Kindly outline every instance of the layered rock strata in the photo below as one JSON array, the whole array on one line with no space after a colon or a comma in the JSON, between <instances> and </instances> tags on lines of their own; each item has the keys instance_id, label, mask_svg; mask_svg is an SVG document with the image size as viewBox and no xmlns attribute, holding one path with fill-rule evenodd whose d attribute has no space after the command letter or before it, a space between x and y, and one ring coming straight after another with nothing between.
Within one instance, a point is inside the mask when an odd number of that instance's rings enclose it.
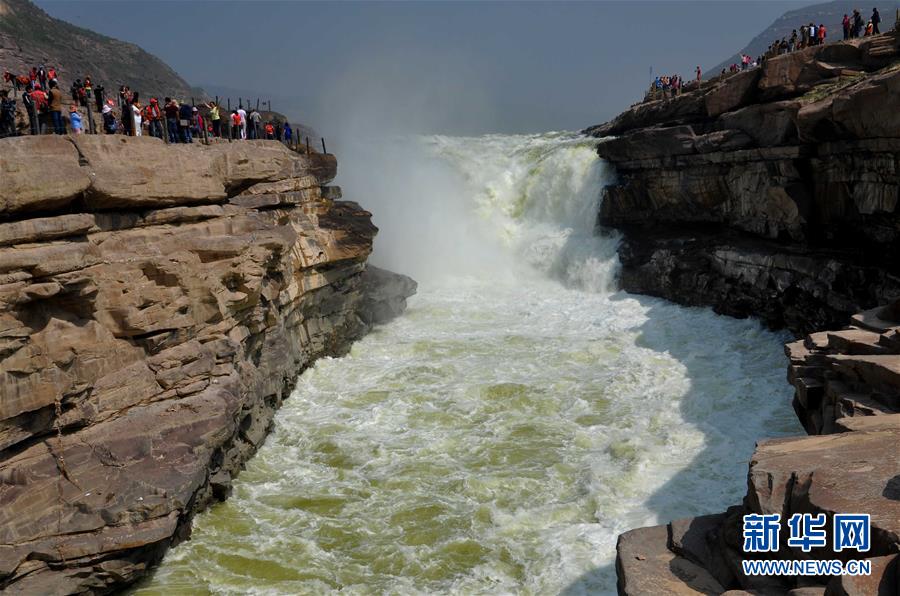
<instances>
[{"instance_id":1,"label":"layered rock strata","mask_svg":"<svg viewBox=\"0 0 900 596\"><path fill-rule=\"evenodd\" d=\"M840 327L853 312L883 304L900 295L897 252L900 229L897 216L900 121L895 105L900 90L899 39L892 34L807 49L768 60L760 67L705 83L701 89L672 98L640 103L608 123L586 131L603 139L599 144L599 155L614 165L619 179L605 191L599 222L623 230L621 282L626 290L660 296L686 304L711 306L723 314L760 317L774 327L787 327L799 333Z\"/></svg>"},{"instance_id":2,"label":"layered rock strata","mask_svg":"<svg viewBox=\"0 0 900 596\"><path fill-rule=\"evenodd\" d=\"M893 34L808 49L767 61L763 67L714 80L697 91L671 99L643 103L590 132L601 138L599 154L615 166L619 179L605 191L599 222L623 230L621 280L626 290L661 296L680 303L711 306L723 314L760 317L774 327L787 327L806 337L787 346L789 382L795 387L794 409L811 437L760 440L749 465L747 493L742 503L722 512L628 532L619 537L617 567L621 594L899 595L900 589L900 311L898 278L900 121L895 105L900 93L899 39ZM866 558L873 564L868 577L765 577L744 575L740 562L746 558L803 559L836 557L829 548L804 552L788 545L786 520L794 513L825 513L830 522L835 513L869 513L872 521L872 547L867 553L841 552L837 559ZM743 553L742 518L746 513L780 514L783 524L779 551L768 556Z\"/></svg>"},{"instance_id":3,"label":"layered rock strata","mask_svg":"<svg viewBox=\"0 0 900 596\"><path fill-rule=\"evenodd\" d=\"M260 141L204 146L167 146L152 138L47 136L0 139L0 590L22 594L104 592L137 580L170 546L189 535L191 515L228 494L232 479L263 441L276 411L299 373L317 357L342 353L373 324L399 312L416 285L410 280L365 268L376 229L359 204L340 200L340 188L327 185L337 172L334 156L296 154L277 142Z\"/></svg>"}]
</instances>

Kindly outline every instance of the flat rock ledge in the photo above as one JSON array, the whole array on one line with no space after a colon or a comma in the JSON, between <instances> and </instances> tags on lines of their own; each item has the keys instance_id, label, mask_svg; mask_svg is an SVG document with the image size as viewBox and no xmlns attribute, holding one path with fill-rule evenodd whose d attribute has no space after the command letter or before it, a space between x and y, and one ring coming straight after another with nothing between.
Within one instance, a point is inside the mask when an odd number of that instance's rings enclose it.
<instances>
[{"instance_id":1,"label":"flat rock ledge","mask_svg":"<svg viewBox=\"0 0 900 596\"><path fill-rule=\"evenodd\" d=\"M900 302L855 315L846 329L814 333L785 346L789 360L788 379L795 388L794 408L811 437L759 441L749 465L748 490L743 503L718 514L674 521L666 525L633 530L619 537L617 564L620 594L722 594L900 596L900 420ZM871 577L804 578L799 580L745 576L742 572L742 516L748 513L781 514L783 522L794 513L824 513L830 520L835 513L868 513L871 517L872 549L863 555L852 554L872 560ZM780 551L770 556L779 559L806 559L818 555L816 549L807 555L786 545L788 530L784 523ZM819 550L818 557L832 558L828 550Z\"/></svg>"},{"instance_id":2,"label":"flat rock ledge","mask_svg":"<svg viewBox=\"0 0 900 596\"><path fill-rule=\"evenodd\" d=\"M0 591L12 594L105 593L138 580L173 545L189 536L191 516L212 502L227 497L233 478L264 440L274 414L301 371L320 356L342 354L374 324L399 314L416 286L409 278L366 268L376 230L359 204L341 200L340 188L326 185L336 176L336 158L326 154L301 155L271 141L169 147L153 138L42 136L0 140L0 390Z\"/></svg>"}]
</instances>

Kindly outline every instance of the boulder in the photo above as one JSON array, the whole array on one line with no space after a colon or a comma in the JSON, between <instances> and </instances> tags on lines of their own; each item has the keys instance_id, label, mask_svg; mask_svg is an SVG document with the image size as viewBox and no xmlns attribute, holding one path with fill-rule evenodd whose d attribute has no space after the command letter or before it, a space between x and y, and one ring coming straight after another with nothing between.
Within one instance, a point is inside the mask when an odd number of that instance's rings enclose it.
<instances>
[{"instance_id":1,"label":"boulder","mask_svg":"<svg viewBox=\"0 0 900 596\"><path fill-rule=\"evenodd\" d=\"M900 91L900 70L895 70L865 78L855 84L841 89L817 101L804 105L797 114L797 126L800 139L806 142L818 142L844 139L893 138L900 136L900 117L891 107L891 101Z\"/></svg>"},{"instance_id":2,"label":"boulder","mask_svg":"<svg viewBox=\"0 0 900 596\"><path fill-rule=\"evenodd\" d=\"M361 278L362 301L359 307L359 315L365 323L373 325L386 323L403 313L406 308L406 299L416 293L417 283L410 277L385 270L368 264Z\"/></svg>"},{"instance_id":3,"label":"boulder","mask_svg":"<svg viewBox=\"0 0 900 596\"><path fill-rule=\"evenodd\" d=\"M703 96L707 115L712 118L747 105L753 101L757 86L761 77L761 69L752 69L740 72L716 85Z\"/></svg>"},{"instance_id":4,"label":"boulder","mask_svg":"<svg viewBox=\"0 0 900 596\"><path fill-rule=\"evenodd\" d=\"M826 513L830 516L835 513L867 513L871 515L872 545L869 556L889 555L900 548L900 431L896 427L884 429L799 438L768 440L759 442L750 464L747 504L754 512L767 514L778 513L786 520L794 513ZM809 556L834 557L829 551L813 551Z\"/></svg>"},{"instance_id":5,"label":"boulder","mask_svg":"<svg viewBox=\"0 0 900 596\"><path fill-rule=\"evenodd\" d=\"M854 576L846 575L833 577L825 589L825 596L897 596L900 592L900 576L898 576L898 555L889 555L891 556L876 557L868 559L871 564L871 573L867 575Z\"/></svg>"},{"instance_id":6,"label":"boulder","mask_svg":"<svg viewBox=\"0 0 900 596\"><path fill-rule=\"evenodd\" d=\"M72 139L86 163L85 169L93 180L85 201L91 209L104 209L130 207L148 208L220 201L227 196L221 175L213 171L213 161L208 149L184 144L165 145L162 140L152 137L130 137L115 135L79 135ZM249 165L258 161L248 160ZM232 143L232 147L243 143Z\"/></svg>"},{"instance_id":7,"label":"boulder","mask_svg":"<svg viewBox=\"0 0 900 596\"><path fill-rule=\"evenodd\" d=\"M763 63L761 76L758 84L759 96L762 101L770 101L783 99L799 95L806 92L815 85L833 77L837 76L838 72L827 64L818 60L818 48L815 46L768 59Z\"/></svg>"},{"instance_id":8,"label":"boulder","mask_svg":"<svg viewBox=\"0 0 900 596\"><path fill-rule=\"evenodd\" d=\"M726 590L706 570L686 559L675 554L667 548L668 532L666 525L632 530L620 535L617 544L617 553L616 566L619 579L619 593L623 595L669 594L674 595L693 595L702 594L718 596Z\"/></svg>"},{"instance_id":9,"label":"boulder","mask_svg":"<svg viewBox=\"0 0 900 596\"><path fill-rule=\"evenodd\" d=\"M647 128L621 136L602 140L597 147L601 157L614 161L622 161L646 159L662 156L668 156L690 154L696 151L694 146L695 136L690 126L678 126L665 128Z\"/></svg>"},{"instance_id":10,"label":"boulder","mask_svg":"<svg viewBox=\"0 0 900 596\"><path fill-rule=\"evenodd\" d=\"M4 224L0 224L0 247L56 239L85 234L95 226L96 222L95 217L91 214L79 213L52 217L25 219Z\"/></svg>"},{"instance_id":11,"label":"boulder","mask_svg":"<svg viewBox=\"0 0 900 596\"><path fill-rule=\"evenodd\" d=\"M734 129L739 130L751 137L756 145L762 147L772 147L795 142L798 138L797 127L795 122L800 105L795 99L777 102L756 104L722 114L716 123L724 129Z\"/></svg>"},{"instance_id":12,"label":"boulder","mask_svg":"<svg viewBox=\"0 0 900 596\"><path fill-rule=\"evenodd\" d=\"M53 135L15 137L4 140L0 158L0 218L15 213L50 211L69 204L87 190L91 183L88 171L79 165L79 153L69 138Z\"/></svg>"}]
</instances>

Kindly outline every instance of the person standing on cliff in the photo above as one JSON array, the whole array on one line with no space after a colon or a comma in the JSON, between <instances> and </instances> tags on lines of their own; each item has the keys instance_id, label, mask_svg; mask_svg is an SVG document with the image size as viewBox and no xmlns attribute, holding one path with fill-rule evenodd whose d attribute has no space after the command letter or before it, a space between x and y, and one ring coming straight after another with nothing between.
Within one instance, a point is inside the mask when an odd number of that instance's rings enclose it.
<instances>
[{"instance_id":1,"label":"person standing on cliff","mask_svg":"<svg viewBox=\"0 0 900 596\"><path fill-rule=\"evenodd\" d=\"M213 101L208 103L209 113L209 118L212 123L212 132L214 137L221 137L221 116L218 104Z\"/></svg>"},{"instance_id":2,"label":"person standing on cliff","mask_svg":"<svg viewBox=\"0 0 900 596\"><path fill-rule=\"evenodd\" d=\"M146 109L146 116L149 126L149 134L160 139L163 139L162 112L159 107L157 98L150 98L150 102Z\"/></svg>"},{"instance_id":3,"label":"person standing on cliff","mask_svg":"<svg viewBox=\"0 0 900 596\"><path fill-rule=\"evenodd\" d=\"M182 143L192 143L191 127L191 123L193 115L193 110L191 105L185 102L178 107L178 127Z\"/></svg>"},{"instance_id":4,"label":"person standing on cliff","mask_svg":"<svg viewBox=\"0 0 900 596\"><path fill-rule=\"evenodd\" d=\"M66 132L62 117L62 94L58 87L58 83L52 82L50 88L48 102L51 121L55 134L62 135Z\"/></svg>"},{"instance_id":5,"label":"person standing on cliff","mask_svg":"<svg viewBox=\"0 0 900 596\"><path fill-rule=\"evenodd\" d=\"M249 114L249 134L251 139L260 139L260 133L261 115L254 107Z\"/></svg>"},{"instance_id":6,"label":"person standing on cliff","mask_svg":"<svg viewBox=\"0 0 900 596\"><path fill-rule=\"evenodd\" d=\"M236 109L233 109L230 116L231 124L231 136L232 140L236 140L240 138L241 128L241 119Z\"/></svg>"},{"instance_id":7,"label":"person standing on cliff","mask_svg":"<svg viewBox=\"0 0 900 596\"><path fill-rule=\"evenodd\" d=\"M22 100L28 116L30 132L33 136L39 134L39 125L37 109L33 97L28 93L23 93Z\"/></svg>"},{"instance_id":8,"label":"person standing on cliff","mask_svg":"<svg viewBox=\"0 0 900 596\"><path fill-rule=\"evenodd\" d=\"M167 132L169 137L169 142L173 144L178 142L178 117L179 107L177 101L171 98L167 97L164 100L165 103L164 108L166 119Z\"/></svg>"},{"instance_id":9,"label":"person standing on cliff","mask_svg":"<svg viewBox=\"0 0 900 596\"><path fill-rule=\"evenodd\" d=\"M880 34L879 24L881 23L881 18L879 13L877 7L873 8L873 12L871 17L871 21L873 26L873 34Z\"/></svg>"},{"instance_id":10,"label":"person standing on cliff","mask_svg":"<svg viewBox=\"0 0 900 596\"><path fill-rule=\"evenodd\" d=\"M76 105L72 104L70 107L70 111L69 118L71 127L74 134L83 134L83 129L82 118L80 114L77 109Z\"/></svg>"},{"instance_id":11,"label":"person standing on cliff","mask_svg":"<svg viewBox=\"0 0 900 596\"><path fill-rule=\"evenodd\" d=\"M695 72L696 76L696 80L698 88L701 86L702 76L702 70L699 64L696 68Z\"/></svg>"},{"instance_id":12,"label":"person standing on cliff","mask_svg":"<svg viewBox=\"0 0 900 596\"><path fill-rule=\"evenodd\" d=\"M851 25L849 16L845 13L843 17L842 23L843 31L843 39L846 40L850 38L850 27Z\"/></svg>"},{"instance_id":13,"label":"person standing on cliff","mask_svg":"<svg viewBox=\"0 0 900 596\"><path fill-rule=\"evenodd\" d=\"M818 41L818 45L823 45L826 43L826 39L827 31L824 25L820 23L817 29Z\"/></svg>"},{"instance_id":14,"label":"person standing on cliff","mask_svg":"<svg viewBox=\"0 0 900 596\"><path fill-rule=\"evenodd\" d=\"M101 111L103 122L103 126L105 134L115 134L117 129L116 119L111 105L106 104L102 106ZM111 99L109 103L113 103Z\"/></svg>"},{"instance_id":15,"label":"person standing on cliff","mask_svg":"<svg viewBox=\"0 0 900 596\"><path fill-rule=\"evenodd\" d=\"M243 109L242 105L239 104L237 112L241 119L241 139L246 141L247 137L247 112Z\"/></svg>"},{"instance_id":16,"label":"person standing on cliff","mask_svg":"<svg viewBox=\"0 0 900 596\"><path fill-rule=\"evenodd\" d=\"M853 13L852 36L854 38L858 38L863 29L864 24L860 13L858 9L854 9Z\"/></svg>"}]
</instances>

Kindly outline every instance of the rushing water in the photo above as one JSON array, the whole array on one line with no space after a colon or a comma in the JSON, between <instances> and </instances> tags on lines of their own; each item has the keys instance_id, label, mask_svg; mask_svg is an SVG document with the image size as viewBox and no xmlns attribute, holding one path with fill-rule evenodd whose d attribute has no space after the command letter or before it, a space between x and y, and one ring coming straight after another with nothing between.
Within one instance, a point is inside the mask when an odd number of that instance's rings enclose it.
<instances>
[{"instance_id":1,"label":"rushing water","mask_svg":"<svg viewBox=\"0 0 900 596\"><path fill-rule=\"evenodd\" d=\"M718 511L742 498L747 461L756 438L798 431L788 404L780 336L758 325L614 291L616 235L592 233L601 187L607 175L588 139L552 133L538 136L399 140L356 157L363 177L349 180L349 194L372 208L383 231L376 249L387 265L413 273L422 284L406 315L357 343L346 358L322 360L302 375L293 394L277 415L274 433L236 481L232 499L197 517L192 540L172 550L155 576L137 591L141 594L318 594L339 591L352 594L615 593L614 551L618 532L676 517Z\"/></svg>"}]
</instances>

